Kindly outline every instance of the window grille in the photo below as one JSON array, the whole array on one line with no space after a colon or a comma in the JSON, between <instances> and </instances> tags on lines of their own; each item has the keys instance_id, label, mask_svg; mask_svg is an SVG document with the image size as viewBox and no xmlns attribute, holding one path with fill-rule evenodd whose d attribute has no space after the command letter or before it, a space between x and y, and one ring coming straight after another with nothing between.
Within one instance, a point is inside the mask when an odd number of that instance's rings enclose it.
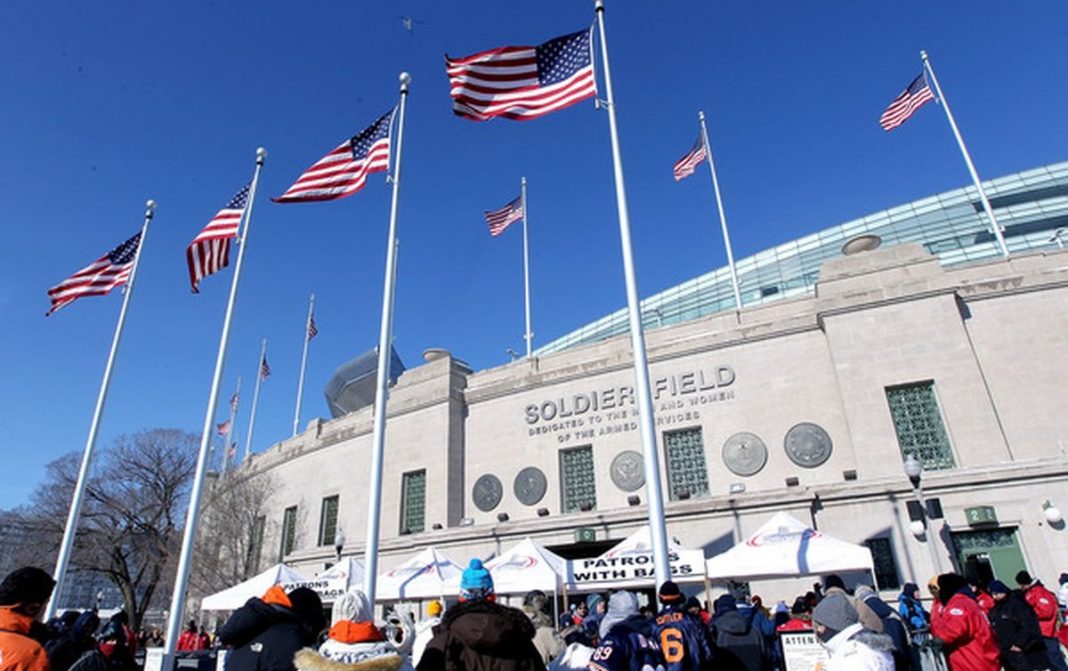
<instances>
[{"instance_id":1,"label":"window grille","mask_svg":"<svg viewBox=\"0 0 1068 671\"><path fill-rule=\"evenodd\" d=\"M910 453L914 454L927 470L949 469L956 465L934 391L933 381L919 383L887 388L886 394L900 449L903 458Z\"/></svg>"},{"instance_id":2,"label":"window grille","mask_svg":"<svg viewBox=\"0 0 1068 671\"><path fill-rule=\"evenodd\" d=\"M297 507L293 506L285 509L283 519L281 541L279 556L279 562L284 561L285 557L293 551L295 542Z\"/></svg>"},{"instance_id":3,"label":"window grille","mask_svg":"<svg viewBox=\"0 0 1068 671\"><path fill-rule=\"evenodd\" d=\"M709 490L706 460L701 427L664 433L665 460L667 467L670 501L680 500L684 498L708 496Z\"/></svg>"},{"instance_id":4,"label":"window grille","mask_svg":"<svg viewBox=\"0 0 1068 671\"><path fill-rule=\"evenodd\" d=\"M323 546L328 546L334 543L335 535L337 528L337 522L339 498L336 494L335 496L325 497L322 501L318 545Z\"/></svg>"},{"instance_id":5,"label":"window grille","mask_svg":"<svg viewBox=\"0 0 1068 671\"><path fill-rule=\"evenodd\" d=\"M402 488L401 533L417 533L425 530L426 487L426 469L405 473L402 477Z\"/></svg>"},{"instance_id":6,"label":"window grille","mask_svg":"<svg viewBox=\"0 0 1068 671\"><path fill-rule=\"evenodd\" d=\"M561 492L561 507L564 513L584 510L592 510L596 504L595 479L592 446L583 446L574 448L565 449L560 452Z\"/></svg>"},{"instance_id":7,"label":"window grille","mask_svg":"<svg viewBox=\"0 0 1068 671\"><path fill-rule=\"evenodd\" d=\"M891 540L887 538L873 538L866 540L865 544L871 552L873 560L876 584L879 590L896 590L902 587L894 556Z\"/></svg>"}]
</instances>

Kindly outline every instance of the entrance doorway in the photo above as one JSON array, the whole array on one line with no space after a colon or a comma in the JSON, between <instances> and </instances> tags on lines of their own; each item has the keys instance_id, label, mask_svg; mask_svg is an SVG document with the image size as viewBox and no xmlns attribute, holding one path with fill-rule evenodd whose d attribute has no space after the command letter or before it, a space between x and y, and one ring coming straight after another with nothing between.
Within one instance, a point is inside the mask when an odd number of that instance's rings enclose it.
<instances>
[{"instance_id":1,"label":"entrance doorway","mask_svg":"<svg viewBox=\"0 0 1068 671\"><path fill-rule=\"evenodd\" d=\"M1007 584L1013 584L1016 573L1027 568L1018 541L1016 528L991 528L993 529L953 532L951 534L958 564L965 578L984 586L994 579L998 579Z\"/></svg>"}]
</instances>

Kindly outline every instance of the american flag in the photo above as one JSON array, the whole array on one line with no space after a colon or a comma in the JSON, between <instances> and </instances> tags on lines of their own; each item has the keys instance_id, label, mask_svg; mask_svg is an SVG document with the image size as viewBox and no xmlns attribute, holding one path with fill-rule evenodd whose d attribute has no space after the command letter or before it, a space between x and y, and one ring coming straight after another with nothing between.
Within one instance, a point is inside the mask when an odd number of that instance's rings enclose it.
<instances>
[{"instance_id":1,"label":"american flag","mask_svg":"<svg viewBox=\"0 0 1068 671\"><path fill-rule=\"evenodd\" d=\"M239 393L235 392L231 397L230 402L230 407L232 412L236 412L238 407L239 399Z\"/></svg>"},{"instance_id":2,"label":"american flag","mask_svg":"<svg viewBox=\"0 0 1068 671\"><path fill-rule=\"evenodd\" d=\"M674 165L674 177L675 181L679 181L693 174L697 166L706 159L707 155L706 149L702 136L698 138L694 145L688 153L677 161Z\"/></svg>"},{"instance_id":3,"label":"american flag","mask_svg":"<svg viewBox=\"0 0 1068 671\"><path fill-rule=\"evenodd\" d=\"M889 131L903 124L917 110L926 103L936 98L928 85L924 72L920 73L905 90L892 101L880 117L880 124L884 130Z\"/></svg>"},{"instance_id":4,"label":"american flag","mask_svg":"<svg viewBox=\"0 0 1068 671\"><path fill-rule=\"evenodd\" d=\"M227 452L227 459L234 458L236 455L237 443L236 441L231 443L229 448Z\"/></svg>"},{"instance_id":5,"label":"american flag","mask_svg":"<svg viewBox=\"0 0 1068 671\"><path fill-rule=\"evenodd\" d=\"M341 144L307 169L285 193L271 200L278 203L323 201L338 199L355 193L363 187L368 174L386 170L389 166L391 124L396 107L377 119L372 125Z\"/></svg>"},{"instance_id":6,"label":"american flag","mask_svg":"<svg viewBox=\"0 0 1068 671\"><path fill-rule=\"evenodd\" d=\"M237 236L244 211L248 200L250 185L246 184L211 220L207 226L197 235L187 248L187 263L193 293L199 293L198 284L203 278L220 270L228 265L231 239Z\"/></svg>"},{"instance_id":7,"label":"american flag","mask_svg":"<svg viewBox=\"0 0 1068 671\"><path fill-rule=\"evenodd\" d=\"M261 380L266 380L271 373L270 367L267 361L266 354L264 354L261 359L261 363L259 373Z\"/></svg>"},{"instance_id":8,"label":"american flag","mask_svg":"<svg viewBox=\"0 0 1068 671\"><path fill-rule=\"evenodd\" d=\"M518 120L532 119L579 102L596 95L596 84L593 70L590 29L558 37L537 46L506 46L459 58L445 57L454 114L481 122L498 116Z\"/></svg>"},{"instance_id":9,"label":"american flag","mask_svg":"<svg viewBox=\"0 0 1068 671\"><path fill-rule=\"evenodd\" d=\"M494 211L487 211L483 213L489 225L489 230L492 236L496 236L502 233L510 224L523 218L524 214L524 207L521 195L502 208Z\"/></svg>"},{"instance_id":10,"label":"american flag","mask_svg":"<svg viewBox=\"0 0 1068 671\"><path fill-rule=\"evenodd\" d=\"M141 239L141 233L139 232L89 265L48 290L51 306L46 316L51 314L81 297L105 295L118 286L122 286L128 281Z\"/></svg>"},{"instance_id":11,"label":"american flag","mask_svg":"<svg viewBox=\"0 0 1068 671\"><path fill-rule=\"evenodd\" d=\"M307 326L307 336L309 341L315 337L318 333L318 329L315 320L313 312L309 317L309 320Z\"/></svg>"},{"instance_id":12,"label":"american flag","mask_svg":"<svg viewBox=\"0 0 1068 671\"><path fill-rule=\"evenodd\" d=\"M229 419L224 422L217 424L217 434L221 436L227 435L230 431L231 423Z\"/></svg>"}]
</instances>

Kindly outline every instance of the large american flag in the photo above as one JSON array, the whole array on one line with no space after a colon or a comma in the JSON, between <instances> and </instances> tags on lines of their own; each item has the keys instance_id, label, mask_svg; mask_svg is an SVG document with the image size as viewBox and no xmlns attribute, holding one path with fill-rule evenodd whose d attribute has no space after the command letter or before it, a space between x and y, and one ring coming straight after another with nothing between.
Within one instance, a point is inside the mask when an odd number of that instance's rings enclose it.
<instances>
[{"instance_id":1,"label":"large american flag","mask_svg":"<svg viewBox=\"0 0 1068 671\"><path fill-rule=\"evenodd\" d=\"M493 211L485 211L484 215L487 221L489 227L489 231L492 236L496 236L502 233L510 224L523 218L524 214L524 206L522 197L521 195L500 209Z\"/></svg>"},{"instance_id":2,"label":"large american flag","mask_svg":"<svg viewBox=\"0 0 1068 671\"><path fill-rule=\"evenodd\" d=\"M921 72L910 84L907 88L892 101L880 117L880 124L884 130L889 131L903 124L917 110L923 105L935 98L927 82L925 74Z\"/></svg>"},{"instance_id":3,"label":"large american flag","mask_svg":"<svg viewBox=\"0 0 1068 671\"><path fill-rule=\"evenodd\" d=\"M691 150L674 164L674 177L675 181L679 181L693 174L697 166L706 159L707 155L706 148L702 137L699 136Z\"/></svg>"},{"instance_id":4,"label":"large american flag","mask_svg":"<svg viewBox=\"0 0 1068 671\"><path fill-rule=\"evenodd\" d=\"M309 341L313 339L318 333L318 329L314 317L314 313L309 315L307 327L307 337Z\"/></svg>"},{"instance_id":5,"label":"large american flag","mask_svg":"<svg viewBox=\"0 0 1068 671\"><path fill-rule=\"evenodd\" d=\"M271 370L266 357L266 354L264 354L261 359L261 363L260 367L259 374L261 380L266 380L269 376L271 374Z\"/></svg>"},{"instance_id":6,"label":"large american flag","mask_svg":"<svg viewBox=\"0 0 1068 671\"><path fill-rule=\"evenodd\" d=\"M375 121L372 125L341 144L307 169L285 193L271 200L278 203L323 201L338 199L355 193L363 187L368 174L386 170L389 166L391 122L396 108L393 108Z\"/></svg>"},{"instance_id":7,"label":"large american flag","mask_svg":"<svg viewBox=\"0 0 1068 671\"><path fill-rule=\"evenodd\" d=\"M229 419L221 423L217 424L217 434L221 436L227 435L230 431L231 426L231 422Z\"/></svg>"},{"instance_id":8,"label":"large american flag","mask_svg":"<svg viewBox=\"0 0 1068 671\"><path fill-rule=\"evenodd\" d=\"M250 185L246 184L210 221L208 225L197 235L187 248L187 261L192 291L199 294L198 284L203 278L220 270L228 265L231 239L237 236L241 222L248 200Z\"/></svg>"},{"instance_id":9,"label":"large american flag","mask_svg":"<svg viewBox=\"0 0 1068 671\"><path fill-rule=\"evenodd\" d=\"M498 116L519 120L532 119L571 105L596 95L596 84L593 70L590 29L558 37L537 46L506 46L459 58L446 58L454 114L481 122Z\"/></svg>"},{"instance_id":10,"label":"large american flag","mask_svg":"<svg viewBox=\"0 0 1068 671\"><path fill-rule=\"evenodd\" d=\"M124 285L128 281L141 239L141 233L139 232L89 265L48 290L51 306L46 316L51 314L81 297L106 295L115 287Z\"/></svg>"}]
</instances>

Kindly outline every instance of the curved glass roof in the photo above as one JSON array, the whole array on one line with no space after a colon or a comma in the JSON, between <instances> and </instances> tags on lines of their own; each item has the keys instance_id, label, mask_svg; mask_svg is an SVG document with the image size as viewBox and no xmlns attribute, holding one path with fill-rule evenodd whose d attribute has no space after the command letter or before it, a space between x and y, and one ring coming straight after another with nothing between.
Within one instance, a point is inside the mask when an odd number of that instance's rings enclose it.
<instances>
[{"instance_id":1,"label":"curved glass roof","mask_svg":"<svg viewBox=\"0 0 1068 671\"><path fill-rule=\"evenodd\" d=\"M856 219L738 260L736 264L743 306L752 306L812 291L823 261L840 255L843 242L863 233L877 233L887 245L918 242L948 266L1000 256L996 240L988 224L974 185L939 194ZM1003 231L1010 254L1057 245L1051 233L1068 225L1068 161L985 181L984 186ZM735 307L729 272L726 265L642 300L643 327L650 328L679 323ZM608 338L629 331L627 311L625 307L538 348L533 354L541 355Z\"/></svg>"}]
</instances>

